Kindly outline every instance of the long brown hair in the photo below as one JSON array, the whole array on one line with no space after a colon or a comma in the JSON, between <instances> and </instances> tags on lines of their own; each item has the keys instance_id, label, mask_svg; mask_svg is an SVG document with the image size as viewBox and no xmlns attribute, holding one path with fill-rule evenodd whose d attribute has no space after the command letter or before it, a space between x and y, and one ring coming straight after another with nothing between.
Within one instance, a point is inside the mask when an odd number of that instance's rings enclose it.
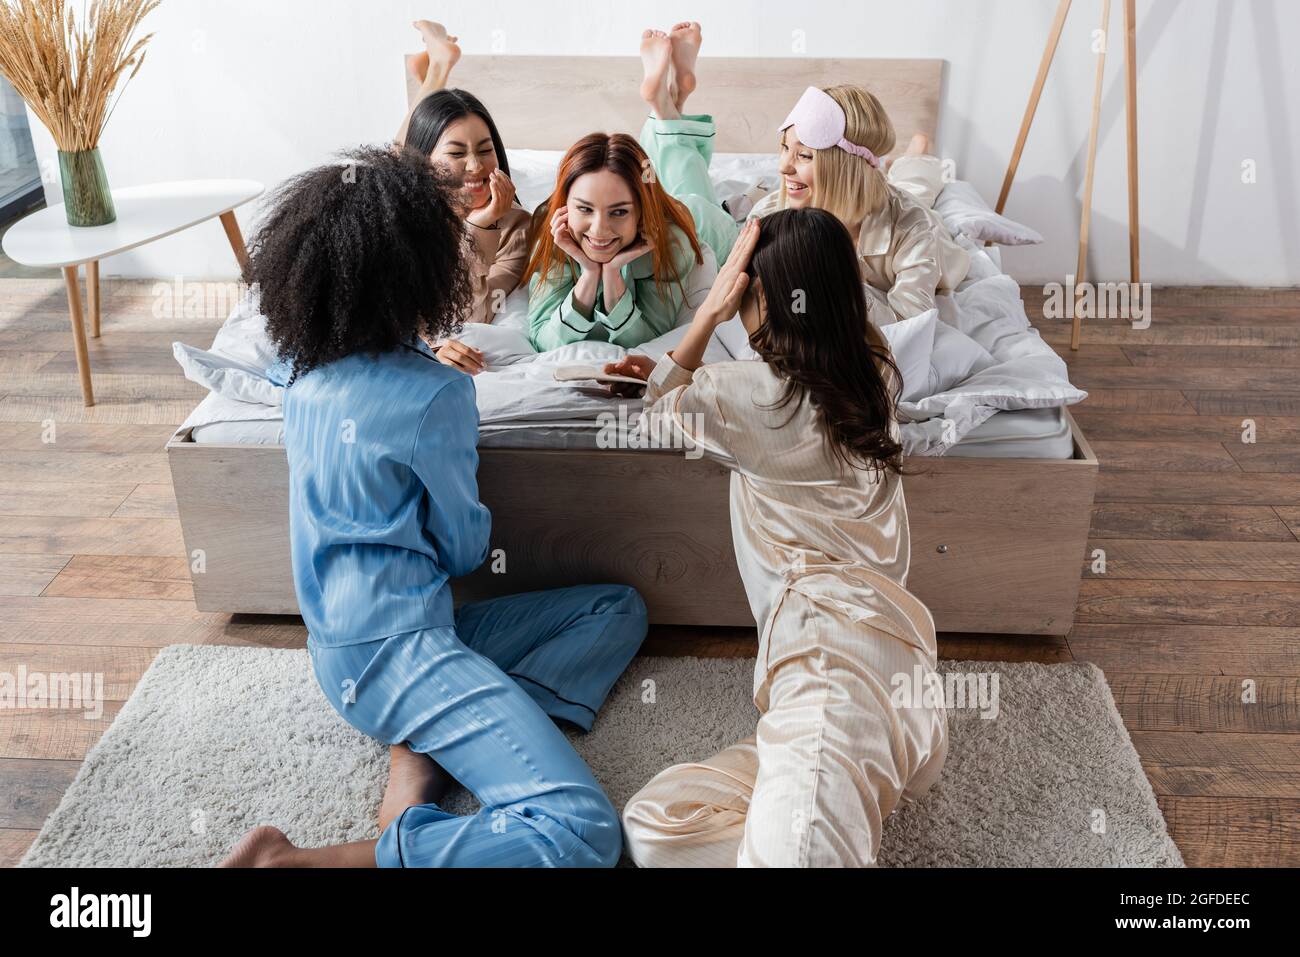
<instances>
[{"instance_id":1,"label":"long brown hair","mask_svg":"<svg viewBox=\"0 0 1300 957\"><path fill-rule=\"evenodd\" d=\"M677 273L671 227L675 225L684 233L699 264L703 259L692 216L686 207L667 193L659 182L647 155L634 138L625 134L592 133L577 141L566 153L559 167L555 189L548 201L539 206L532 217L533 251L521 281L525 285L534 273L540 273L545 281L568 267L572 275L573 265L566 254L555 244L549 226L559 209L566 205L573 182L582 175L603 170L611 171L623 179L636 199L640 234L650 247L656 284L661 287L671 282L682 283L686 277Z\"/></svg>"},{"instance_id":2,"label":"long brown hair","mask_svg":"<svg viewBox=\"0 0 1300 957\"><path fill-rule=\"evenodd\" d=\"M845 226L829 211L811 207L778 211L762 219L759 239L747 271L758 283L765 307L765 320L750 338L752 346L787 383L777 408L809 396L841 460L852 466L901 472L902 448L893 430L901 378L882 333L871 323L853 241Z\"/></svg>"}]
</instances>

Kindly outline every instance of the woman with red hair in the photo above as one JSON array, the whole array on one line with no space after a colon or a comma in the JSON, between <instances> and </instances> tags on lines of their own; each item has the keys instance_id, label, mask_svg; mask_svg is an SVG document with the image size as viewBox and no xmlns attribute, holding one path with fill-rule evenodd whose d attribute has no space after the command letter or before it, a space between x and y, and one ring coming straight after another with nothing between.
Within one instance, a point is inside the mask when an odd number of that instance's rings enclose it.
<instances>
[{"instance_id":1,"label":"woman with red hair","mask_svg":"<svg viewBox=\"0 0 1300 957\"><path fill-rule=\"evenodd\" d=\"M684 283L693 268L704 260L690 209L663 189L645 152L633 137L625 134L592 133L573 144L562 160L553 194L534 216L537 239L523 279L529 282L530 339L540 352L574 342L595 339L633 348L672 329L685 296Z\"/></svg>"}]
</instances>

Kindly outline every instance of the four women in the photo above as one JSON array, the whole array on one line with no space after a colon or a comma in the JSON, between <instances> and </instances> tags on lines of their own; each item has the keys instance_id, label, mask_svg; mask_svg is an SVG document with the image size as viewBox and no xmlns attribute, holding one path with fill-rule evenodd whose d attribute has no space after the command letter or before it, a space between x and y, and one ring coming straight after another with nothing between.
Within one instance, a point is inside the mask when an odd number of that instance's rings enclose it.
<instances>
[{"instance_id":1,"label":"four women","mask_svg":"<svg viewBox=\"0 0 1300 957\"><path fill-rule=\"evenodd\" d=\"M894 402L900 378L869 312L863 281L877 288L898 316L916 315L965 274L965 255L928 210L940 185L937 162L917 140L885 177L879 157L893 148L893 129L876 99L855 86L806 91L781 129L782 189L758 205L743 231L717 202L708 177L713 119L681 112L696 85L699 24L642 34L643 98L652 111L639 137L591 133L567 151L552 195L531 218L515 202L503 143L489 113L473 95L445 87L460 50L440 25L418 21L427 48L412 64L422 92L398 134L399 149L358 152L354 184L327 167L292 179L258 232L245 279L260 284L268 330L292 371L285 398L294 576L315 672L328 699L353 726L391 745L392 769L377 841L301 850L273 827L250 831L226 862L232 865L612 865L621 847L618 816L552 719L586 728L646 634L642 600L627 586L585 586L452 608L449 579L477 569L487 554L490 517L476 496L477 416L471 375L483 370L482 354L450 337L462 322L491 322L508 292L527 282L532 343L541 351L588 338L634 347L675 327L692 270L720 269L680 345L659 364L633 355L606 370L647 380L648 410L732 470L733 537L761 640L753 694L762 715L755 736L708 760L665 770L628 804L623 819L632 856L642 865L838 865L874 863L884 817L936 780L948 746L942 705L899 709L890 703L890 675L935 669L934 629L927 609L906 590L909 545ZM714 328L738 312L759 360L700 366ZM435 803L452 778L467 786L484 806L476 816L450 816Z\"/></svg>"}]
</instances>

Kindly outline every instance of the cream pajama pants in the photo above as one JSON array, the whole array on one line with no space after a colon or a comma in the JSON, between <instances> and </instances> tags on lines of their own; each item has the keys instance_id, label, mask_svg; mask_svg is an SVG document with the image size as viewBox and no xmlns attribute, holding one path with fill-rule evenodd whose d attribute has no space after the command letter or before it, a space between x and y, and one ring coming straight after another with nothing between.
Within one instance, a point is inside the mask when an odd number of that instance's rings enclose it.
<instances>
[{"instance_id":1,"label":"cream pajama pants","mask_svg":"<svg viewBox=\"0 0 1300 957\"><path fill-rule=\"evenodd\" d=\"M761 713L756 734L705 760L673 766L660 773L629 801L623 813L626 847L637 864L644 867L818 867L874 865L879 848L883 822L900 802L918 798L937 780L947 753L946 717L942 707L896 706L891 702L894 675L903 675L910 686L917 666L925 673L934 671L935 653L912 646L862 621L854 621L790 590L774 615L768 639L760 646L755 701Z\"/></svg>"}]
</instances>

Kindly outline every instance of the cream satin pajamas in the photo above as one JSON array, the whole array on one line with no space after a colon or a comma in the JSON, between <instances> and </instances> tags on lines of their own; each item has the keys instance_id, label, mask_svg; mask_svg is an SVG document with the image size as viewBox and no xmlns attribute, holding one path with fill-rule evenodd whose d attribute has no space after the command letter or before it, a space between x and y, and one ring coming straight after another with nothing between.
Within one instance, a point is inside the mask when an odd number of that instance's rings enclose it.
<instances>
[{"instance_id":1,"label":"cream satin pajamas","mask_svg":"<svg viewBox=\"0 0 1300 957\"><path fill-rule=\"evenodd\" d=\"M760 633L753 697L761 716L754 736L706 760L670 767L651 780L624 808L623 821L627 850L641 866L847 866L875 863L883 822L900 801L917 798L938 779L947 751L946 712L920 701L898 706L890 699L896 676L912 682L915 667L932 674L936 664L935 633L929 610L905 588L911 545L900 477L846 468L836 459L809 399L775 408L784 384L764 361L716 363L689 374L666 357L647 382L648 414L661 417L731 471L731 521L738 564Z\"/></svg>"},{"instance_id":2,"label":"cream satin pajamas","mask_svg":"<svg viewBox=\"0 0 1300 957\"><path fill-rule=\"evenodd\" d=\"M956 243L932 207L943 185L941 160L932 155L906 155L896 158L888 170L888 195L885 207L862 223L856 245L863 281L884 298L895 319L910 319L935 307L935 292L955 290L969 270L969 254ZM767 215L783 208L784 193L780 189L763 198L751 211L751 217Z\"/></svg>"}]
</instances>

